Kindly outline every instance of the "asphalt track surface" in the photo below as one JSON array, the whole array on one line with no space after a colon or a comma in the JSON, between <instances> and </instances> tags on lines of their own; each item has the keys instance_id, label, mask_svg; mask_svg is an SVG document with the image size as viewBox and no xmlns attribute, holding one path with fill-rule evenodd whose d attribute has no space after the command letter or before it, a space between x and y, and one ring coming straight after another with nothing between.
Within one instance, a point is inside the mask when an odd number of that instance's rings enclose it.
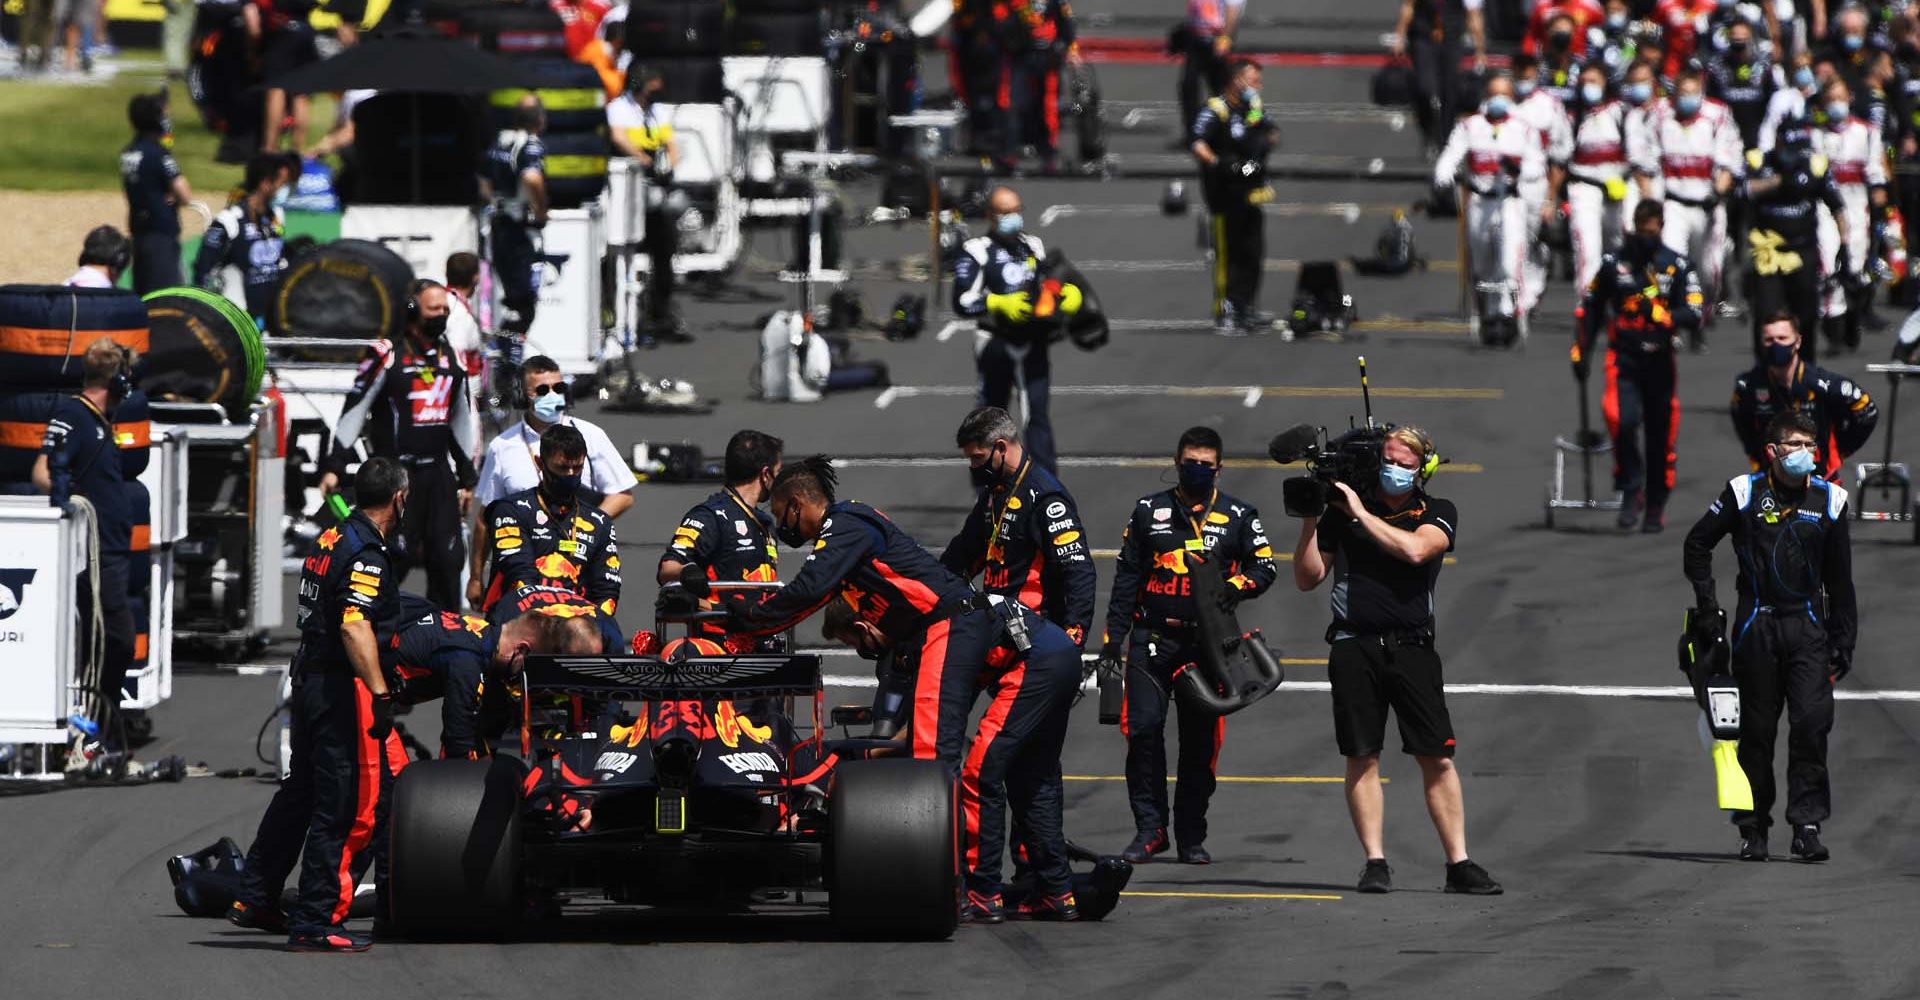
<instances>
[{"instance_id":1,"label":"asphalt track surface","mask_svg":"<svg viewBox=\"0 0 1920 1000\"><path fill-rule=\"evenodd\" d=\"M1065 468L1097 547L1111 550L1134 498L1162 487L1172 441L1189 424L1216 426L1237 458L1221 485L1264 509L1278 549L1290 549L1297 527L1278 510L1282 473L1259 458L1271 433L1298 420L1345 426L1356 353L1369 357L1380 418L1429 427L1449 459L1432 488L1460 504L1460 550L1439 579L1439 642L1451 684L1549 687L1453 696L1472 854L1507 886L1502 898L1450 897L1413 762L1389 752L1387 845L1400 891L1380 898L1351 892L1362 858L1346 818L1324 686L1292 687L1230 721L1212 813L1212 867L1142 866L1118 912L1102 924L963 927L949 944L840 944L821 915L773 910L728 919L652 913L570 924L556 939L488 946L381 945L365 956L334 959L282 954L275 939L175 913L161 862L226 834L247 842L272 787L232 779L0 798L7 864L0 865L0 993L7 995L521 997L557 989L689 997L758 995L1243 996L1727 997L1920 995L1920 967L1910 951L1920 864L1913 782L1920 704L1871 696L1841 703L1831 749L1836 814L1826 829L1835 860L1819 867L1785 862L1785 827L1775 827L1775 864L1737 864L1689 702L1618 694L1676 685L1673 637L1690 592L1680 577L1680 534L1743 461L1723 411L1732 374L1745 365L1742 327L1716 329L1711 354L1681 357L1680 483L1665 536L1617 535L1607 514L1568 515L1550 532L1540 514L1553 437L1576 422L1565 352L1571 292L1556 285L1526 350L1494 354L1473 347L1457 317L1452 222L1418 221L1420 245L1437 267L1406 279L1350 280L1365 326L1342 341L1217 340L1200 327L1210 285L1194 248L1194 220L1139 212L1158 200L1158 182L1024 181L1030 225L1050 206L1114 206L1115 211L1062 212L1035 231L1082 261L1113 314L1133 322L1101 353L1056 352L1057 385L1227 387L1212 393L1062 394L1053 404L1062 454L1128 459ZM945 460L964 395L858 392L805 407L750 402L745 377L755 352L751 318L791 293L760 269L739 293L683 305L701 341L647 354L648 370L690 378L723 403L711 418L600 417L617 442L688 439L716 452L732 430L751 425L781 434L798 453ZM1274 66L1265 85L1291 151L1407 158L1417 139L1365 105L1367 69ZM1849 694L1913 688L1915 560L1910 527L1864 527L1854 541L1864 625ZM209 670L180 677L148 756L174 752L221 767L252 763L250 739L275 698L274 678ZM1269 224L1269 256L1277 261L1367 253L1382 218L1370 208L1354 223L1309 208L1410 204L1418 185L1360 181L1282 183L1278 200L1307 208ZM1085 844L1116 852L1133 832L1121 780L1123 741L1082 703L1067 748L1069 834ZM848 467L842 493L879 504L931 548L944 543L969 503L962 469L912 461ZM1283 583L1241 612L1289 657L1292 681L1324 681L1326 594L1298 595ZM1390 1L1296 0L1255 43L1365 46L1392 17ZM649 607L655 547L705 487L647 486L622 524L632 610ZM970 385L969 333L938 341L936 321L917 343L860 342L904 387ZM1103 65L1108 101L1159 102L1163 125L1116 136L1121 154L1168 152L1173 66ZM887 275L926 250L921 228L855 231L847 242L862 274ZM1145 0L1087 1L1082 11L1127 14L1104 32L1154 34ZM906 286L877 277L860 284L870 310L882 310ZM1835 367L1855 372L1887 349L1882 333ZM1264 302L1284 308L1293 275L1270 270ZM1920 420L1906 413L1898 434L1908 455L1920 439ZM785 238L760 237L761 262L785 259ZM829 674L859 676L859 660L833 658ZM865 701L866 689L837 688L834 701Z\"/></svg>"}]
</instances>

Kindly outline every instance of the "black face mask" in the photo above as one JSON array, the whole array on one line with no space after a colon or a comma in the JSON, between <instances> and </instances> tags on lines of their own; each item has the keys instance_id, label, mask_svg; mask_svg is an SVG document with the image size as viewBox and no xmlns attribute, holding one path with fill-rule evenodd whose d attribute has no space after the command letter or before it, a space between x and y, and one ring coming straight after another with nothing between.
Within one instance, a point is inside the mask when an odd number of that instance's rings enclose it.
<instances>
[{"instance_id":1,"label":"black face mask","mask_svg":"<svg viewBox=\"0 0 1920 1000\"><path fill-rule=\"evenodd\" d=\"M443 315L432 317L426 317L421 320L421 328L424 335L429 341L438 340L445 333L448 323L448 316Z\"/></svg>"},{"instance_id":2,"label":"black face mask","mask_svg":"<svg viewBox=\"0 0 1920 1000\"><path fill-rule=\"evenodd\" d=\"M1765 348L1765 359L1770 367L1783 368L1791 364L1795 356L1795 347L1791 344L1768 344Z\"/></svg>"},{"instance_id":3,"label":"black face mask","mask_svg":"<svg viewBox=\"0 0 1920 1000\"><path fill-rule=\"evenodd\" d=\"M1563 50L1569 47L1573 36L1567 33L1556 32L1548 36L1548 42L1551 47L1556 50Z\"/></svg>"},{"instance_id":4,"label":"black face mask","mask_svg":"<svg viewBox=\"0 0 1920 1000\"><path fill-rule=\"evenodd\" d=\"M1644 261L1651 258L1664 245L1662 237L1638 233L1634 233L1628 238L1628 242L1634 249L1639 258Z\"/></svg>"},{"instance_id":5,"label":"black face mask","mask_svg":"<svg viewBox=\"0 0 1920 1000\"><path fill-rule=\"evenodd\" d=\"M1179 489L1190 499L1197 500L1211 495L1218 473L1218 468L1205 462L1183 461L1178 468Z\"/></svg>"},{"instance_id":6,"label":"black face mask","mask_svg":"<svg viewBox=\"0 0 1920 1000\"><path fill-rule=\"evenodd\" d=\"M804 547L808 541L802 534L796 518L793 524L783 521L776 525L776 537L780 543L790 548L800 549Z\"/></svg>"},{"instance_id":7,"label":"black face mask","mask_svg":"<svg viewBox=\"0 0 1920 1000\"><path fill-rule=\"evenodd\" d=\"M972 485L978 489L989 489L1003 485L1007 477L1007 471L1004 466L995 469L995 458L1003 453L997 446L979 466L970 466L969 473Z\"/></svg>"},{"instance_id":8,"label":"black face mask","mask_svg":"<svg viewBox=\"0 0 1920 1000\"><path fill-rule=\"evenodd\" d=\"M561 504L573 504L582 484L582 477L578 474L562 475L547 471L543 476L542 491L550 498Z\"/></svg>"}]
</instances>

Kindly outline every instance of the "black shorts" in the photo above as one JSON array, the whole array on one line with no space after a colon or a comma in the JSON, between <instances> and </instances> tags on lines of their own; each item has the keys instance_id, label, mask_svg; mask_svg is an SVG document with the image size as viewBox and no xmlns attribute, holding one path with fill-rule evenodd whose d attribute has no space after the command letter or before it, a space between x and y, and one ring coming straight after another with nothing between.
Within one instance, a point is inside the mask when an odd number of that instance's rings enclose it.
<instances>
[{"instance_id":1,"label":"black shorts","mask_svg":"<svg viewBox=\"0 0 1920 1000\"><path fill-rule=\"evenodd\" d=\"M280 76L318 61L320 57L317 48L313 31L304 25L291 25L272 33L268 38L262 52L262 59L264 76L269 85Z\"/></svg>"},{"instance_id":2,"label":"black shorts","mask_svg":"<svg viewBox=\"0 0 1920 1000\"><path fill-rule=\"evenodd\" d=\"M1445 703L1441 660L1431 647L1391 643L1384 645L1378 637L1341 639L1332 644L1328 665L1337 742L1341 755L1349 757L1377 755L1383 749L1388 708L1393 710L1406 754L1425 757L1453 757L1456 743Z\"/></svg>"}]
</instances>

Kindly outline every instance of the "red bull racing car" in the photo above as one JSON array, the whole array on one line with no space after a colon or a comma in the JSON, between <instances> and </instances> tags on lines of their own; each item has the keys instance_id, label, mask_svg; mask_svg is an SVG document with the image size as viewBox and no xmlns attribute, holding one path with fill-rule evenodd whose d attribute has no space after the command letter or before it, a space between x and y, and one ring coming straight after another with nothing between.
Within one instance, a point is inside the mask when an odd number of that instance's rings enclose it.
<instances>
[{"instance_id":1,"label":"red bull racing car","mask_svg":"<svg viewBox=\"0 0 1920 1000\"><path fill-rule=\"evenodd\" d=\"M817 655L754 652L736 656L708 643L688 644L666 656L536 656L525 662L521 759L424 761L406 768L397 781L392 808L391 917L402 932L415 937L471 938L506 934L535 904L593 898L638 905L743 905L770 897L825 902L841 931L859 937L940 940L956 928L959 886L957 785L936 761L865 758L881 741L824 739L822 677ZM541 725L535 713L557 703L563 722ZM810 701L811 727L801 732L794 713Z\"/></svg>"}]
</instances>

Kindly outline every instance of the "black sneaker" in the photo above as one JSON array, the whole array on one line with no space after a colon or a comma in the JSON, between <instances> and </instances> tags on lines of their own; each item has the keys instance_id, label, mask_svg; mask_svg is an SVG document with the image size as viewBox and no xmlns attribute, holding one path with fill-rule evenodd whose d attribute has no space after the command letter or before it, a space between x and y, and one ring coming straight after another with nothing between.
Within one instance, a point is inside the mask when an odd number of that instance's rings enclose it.
<instances>
[{"instance_id":1,"label":"black sneaker","mask_svg":"<svg viewBox=\"0 0 1920 1000\"><path fill-rule=\"evenodd\" d=\"M1382 894L1392 892L1392 870L1385 859L1369 859L1360 876L1356 890L1361 893Z\"/></svg>"},{"instance_id":2,"label":"black sneaker","mask_svg":"<svg viewBox=\"0 0 1920 1000\"><path fill-rule=\"evenodd\" d=\"M332 953L363 952L369 950L373 944L371 937L364 934L358 934L339 929L334 929L317 933L295 933L290 936L286 948L291 952Z\"/></svg>"},{"instance_id":3,"label":"black sneaker","mask_svg":"<svg viewBox=\"0 0 1920 1000\"><path fill-rule=\"evenodd\" d=\"M1820 840L1820 827L1816 824L1804 824L1795 827L1790 849L1793 856L1805 862L1823 862L1829 860L1830 852Z\"/></svg>"},{"instance_id":4,"label":"black sneaker","mask_svg":"<svg viewBox=\"0 0 1920 1000\"><path fill-rule=\"evenodd\" d=\"M1073 892L1069 891L1058 895L1036 893L1021 901L1014 909L1011 915L1014 919L1023 920L1061 922L1079 921L1080 917Z\"/></svg>"},{"instance_id":5,"label":"black sneaker","mask_svg":"<svg viewBox=\"0 0 1920 1000\"><path fill-rule=\"evenodd\" d=\"M236 900L229 908L226 915L229 922L235 926L243 929L264 931L271 933L287 933L287 927L283 913L275 905L255 906Z\"/></svg>"},{"instance_id":6,"label":"black sneaker","mask_svg":"<svg viewBox=\"0 0 1920 1000\"><path fill-rule=\"evenodd\" d=\"M1768 840L1766 831L1758 828L1742 828L1739 855L1740 860L1748 862L1765 862L1769 860Z\"/></svg>"},{"instance_id":7,"label":"black sneaker","mask_svg":"<svg viewBox=\"0 0 1920 1000\"><path fill-rule=\"evenodd\" d=\"M1134 864L1142 864L1148 862L1155 856L1167 852L1169 844L1166 832L1164 828L1155 831L1138 833L1132 842L1121 853L1121 857Z\"/></svg>"},{"instance_id":8,"label":"black sneaker","mask_svg":"<svg viewBox=\"0 0 1920 1000\"><path fill-rule=\"evenodd\" d=\"M1178 849L1177 856L1180 863L1194 865L1211 865L1211 855L1200 844L1190 846L1183 846Z\"/></svg>"},{"instance_id":9,"label":"black sneaker","mask_svg":"<svg viewBox=\"0 0 1920 1000\"><path fill-rule=\"evenodd\" d=\"M1649 504L1646 509L1645 515L1641 525L1641 532L1647 534L1658 534L1664 530L1664 509L1662 505Z\"/></svg>"},{"instance_id":10,"label":"black sneaker","mask_svg":"<svg viewBox=\"0 0 1920 1000\"><path fill-rule=\"evenodd\" d=\"M968 890L966 901L962 908L961 915L962 923L1000 924L1006 920L1006 913L1001 896L997 893L989 894Z\"/></svg>"},{"instance_id":11,"label":"black sneaker","mask_svg":"<svg viewBox=\"0 0 1920 1000\"><path fill-rule=\"evenodd\" d=\"M1503 893L1503 888L1478 864L1469 859L1447 865L1445 892L1481 895L1498 895Z\"/></svg>"}]
</instances>

